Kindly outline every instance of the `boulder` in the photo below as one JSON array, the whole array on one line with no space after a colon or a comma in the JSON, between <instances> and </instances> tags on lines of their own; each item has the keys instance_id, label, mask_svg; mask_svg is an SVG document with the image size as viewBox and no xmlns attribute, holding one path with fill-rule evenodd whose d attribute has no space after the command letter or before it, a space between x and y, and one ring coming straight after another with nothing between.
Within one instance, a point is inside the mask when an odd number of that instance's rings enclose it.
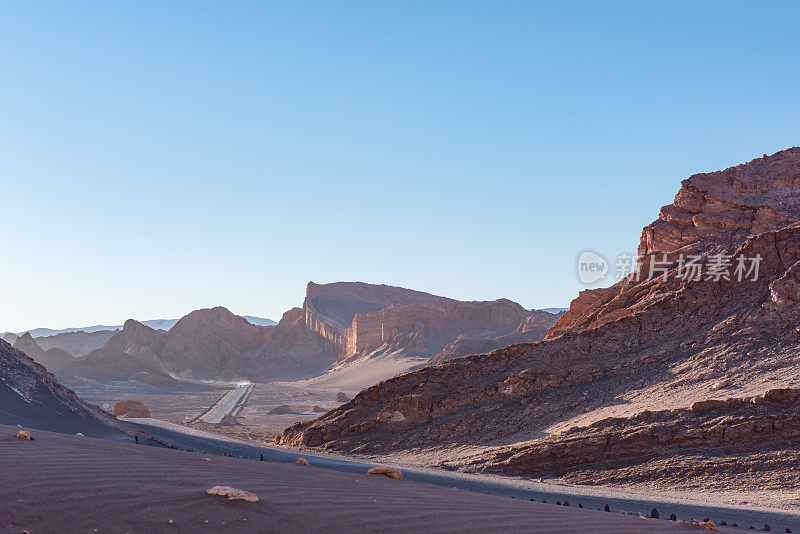
<instances>
[{"instance_id":1,"label":"boulder","mask_svg":"<svg viewBox=\"0 0 800 534\"><path fill-rule=\"evenodd\" d=\"M142 402L133 400L124 400L116 403L112 412L112 415L119 418L148 418L151 416L149 410Z\"/></svg>"}]
</instances>

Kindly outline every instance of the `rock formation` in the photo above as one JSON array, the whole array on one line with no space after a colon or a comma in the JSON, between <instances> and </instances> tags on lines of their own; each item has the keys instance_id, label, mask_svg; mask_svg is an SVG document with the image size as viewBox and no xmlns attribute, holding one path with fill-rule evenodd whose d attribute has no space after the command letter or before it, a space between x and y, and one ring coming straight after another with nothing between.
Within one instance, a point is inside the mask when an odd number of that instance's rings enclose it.
<instances>
[{"instance_id":1,"label":"rock formation","mask_svg":"<svg viewBox=\"0 0 800 534\"><path fill-rule=\"evenodd\" d=\"M550 330L545 340L532 344L515 345L486 354L466 356L392 378L363 391L350 402L312 421L293 425L276 439L279 444L320 446L351 451L385 451L407 447L440 447L449 452L460 444L483 450L485 468L507 472L516 470L501 457L509 450L537 450L548 445L538 440L551 439L568 447L570 436L562 433L572 427L587 427L610 416L630 418L646 409L680 409L709 398L709 394L758 394L770 389L791 386L800 374L800 222L800 148L794 148L719 172L697 175L684 182L674 204L663 208L658 220L644 230L639 251L666 256L667 279L632 275L610 288L583 292ZM754 280L680 278L679 254L691 252L705 257L721 253L761 259L759 276ZM796 408L779 409L759 419L788 425ZM791 429L774 445L796 450L799 436ZM454 465L466 466L471 460L452 453ZM689 427L699 428L703 422L686 415ZM647 273L651 264L641 261L639 274ZM712 391L715 383L726 383L722 390ZM613 440L604 443L612 450L619 445Z\"/></svg>"},{"instance_id":2,"label":"rock formation","mask_svg":"<svg viewBox=\"0 0 800 534\"><path fill-rule=\"evenodd\" d=\"M20 337L13 333L9 332L4 332L0 338L2 340L13 346L14 342Z\"/></svg>"},{"instance_id":3,"label":"rock formation","mask_svg":"<svg viewBox=\"0 0 800 534\"><path fill-rule=\"evenodd\" d=\"M150 418L150 412L146 405L139 401L131 400L126 400L124 401L120 401L116 403L113 409L112 415L119 418Z\"/></svg>"},{"instance_id":4,"label":"rock formation","mask_svg":"<svg viewBox=\"0 0 800 534\"><path fill-rule=\"evenodd\" d=\"M503 299L490 302L464 302L398 287L351 282L320 284L309 282L303 308L295 308L286 312L265 343L240 367L239 376L256 379L289 378L317 375L335 366L361 359L382 356L393 358L412 356L426 358L438 353L459 336L481 339L511 334L527 321L529 330L520 330L520 340L541 339L546 331L543 321L550 327L554 316L540 312L529 312L516 303Z\"/></svg>"},{"instance_id":5,"label":"rock formation","mask_svg":"<svg viewBox=\"0 0 800 534\"><path fill-rule=\"evenodd\" d=\"M268 340L260 347L255 350L253 355L242 367L241 372L243 376L259 379L302 377L321 373L332 365L336 359L335 353L324 337L306 327L304 309L294 308L285 313L279 323L274 327Z\"/></svg>"},{"instance_id":6,"label":"rock formation","mask_svg":"<svg viewBox=\"0 0 800 534\"><path fill-rule=\"evenodd\" d=\"M72 332L66 332L51 336L34 338L36 342L42 349L47 350L54 348L58 348L65 351L75 358L81 357L101 347L111 339L117 332L114 330L100 330L93 332L86 332L82 331Z\"/></svg>"},{"instance_id":7,"label":"rock formation","mask_svg":"<svg viewBox=\"0 0 800 534\"><path fill-rule=\"evenodd\" d=\"M492 338L471 339L465 335L461 335L448 345L440 352L429 359L429 365L433 365L462 356L489 352L515 344L536 342L544 338L550 327L554 325L562 313L554 314L539 310L533 310L513 332L505 335Z\"/></svg>"},{"instance_id":8,"label":"rock formation","mask_svg":"<svg viewBox=\"0 0 800 534\"><path fill-rule=\"evenodd\" d=\"M127 320L122 330L117 333L102 347L93 351L85 356L76 360L57 375L63 380L69 382L73 380L87 378L103 382L122 380L135 380L153 385L175 385L175 380L169 375L169 370L160 359L161 352L166 343L166 335L163 331L155 330L134 320Z\"/></svg>"},{"instance_id":9,"label":"rock formation","mask_svg":"<svg viewBox=\"0 0 800 534\"><path fill-rule=\"evenodd\" d=\"M257 326L221 307L193 311L178 321L166 335L166 341L160 356L161 360L174 375L179 376L209 378L220 378L241 368L250 355L267 341L272 333L272 329Z\"/></svg>"},{"instance_id":10,"label":"rock formation","mask_svg":"<svg viewBox=\"0 0 800 534\"><path fill-rule=\"evenodd\" d=\"M97 407L88 404L78 399L74 392L57 383L54 376L43 367L22 352L13 348L4 341L0 340L0 425L20 425L24 427L72 434L79 432L87 436L98 437L126 437L126 429L112 417Z\"/></svg>"},{"instance_id":11,"label":"rock formation","mask_svg":"<svg viewBox=\"0 0 800 534\"><path fill-rule=\"evenodd\" d=\"M21 351L38 363L46 367L51 372L56 373L60 371L70 364L73 360L72 356L65 351L59 348L52 348L44 351L28 332L21 336L17 338L13 345L14 348Z\"/></svg>"},{"instance_id":12,"label":"rock formation","mask_svg":"<svg viewBox=\"0 0 800 534\"><path fill-rule=\"evenodd\" d=\"M269 339L273 327L258 327L222 307L194 311L180 320L167 332L154 329L131 319L101 347L74 361L59 372L59 377L69 382L86 378L103 382L122 380L135 380L157 386L176 385L175 377L204 378L245 378L253 374L253 370L243 370L253 354Z\"/></svg>"}]
</instances>

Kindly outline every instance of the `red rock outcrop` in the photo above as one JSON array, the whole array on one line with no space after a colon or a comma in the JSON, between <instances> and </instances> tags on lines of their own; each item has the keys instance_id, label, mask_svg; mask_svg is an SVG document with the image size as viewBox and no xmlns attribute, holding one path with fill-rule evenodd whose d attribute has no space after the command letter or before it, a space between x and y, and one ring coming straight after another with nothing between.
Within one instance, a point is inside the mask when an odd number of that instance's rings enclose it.
<instances>
[{"instance_id":1,"label":"red rock outcrop","mask_svg":"<svg viewBox=\"0 0 800 534\"><path fill-rule=\"evenodd\" d=\"M487 354L462 357L393 378L362 391L350 402L310 422L295 424L275 440L282 444L319 446L352 451L385 451L408 447L444 447L450 451L455 446L501 447L540 439L576 422L590 424L609 412L630 416L643 406L654 408L706 399L714 384L726 383L725 390L745 391L791 384L800 374L800 328L800 222L796 191L800 178L800 149L791 149L726 171L691 177L692 195L681 194L680 208L702 217L678 219L668 210L643 233L642 250L674 253L693 249L705 255L721 251L750 258L761 255L760 274L756 280L679 279L676 264L671 264L667 279L640 279L633 276L608 289L583 292L542 342L507 347ZM695 191L705 191L704 203ZM731 206L727 214L720 206Z\"/></svg>"},{"instance_id":2,"label":"red rock outcrop","mask_svg":"<svg viewBox=\"0 0 800 534\"><path fill-rule=\"evenodd\" d=\"M763 396L694 402L691 408L652 412L646 411L627 418L608 418L581 428L575 427L559 435L532 442L489 451L470 460L469 465L484 471L523 474L565 476L573 465L583 466L643 455L669 456L671 451L705 447L729 447L733 445L768 444L785 448L800 445L800 389L768 390Z\"/></svg>"},{"instance_id":3,"label":"red rock outcrop","mask_svg":"<svg viewBox=\"0 0 800 534\"><path fill-rule=\"evenodd\" d=\"M565 332L597 327L630 314L643 307L660 292L651 292L652 285L639 282L649 277L651 254L658 261L662 261L664 253L674 263L682 253L687 258L691 255L731 254L748 239L755 235L779 229L800 220L800 148L795 147L721 171L694 175L683 181L674 203L663 207L657 220L643 229L638 251L641 259L638 265L638 272L607 288L582 291L558 323L551 328L547 338L557 337Z\"/></svg>"}]
</instances>

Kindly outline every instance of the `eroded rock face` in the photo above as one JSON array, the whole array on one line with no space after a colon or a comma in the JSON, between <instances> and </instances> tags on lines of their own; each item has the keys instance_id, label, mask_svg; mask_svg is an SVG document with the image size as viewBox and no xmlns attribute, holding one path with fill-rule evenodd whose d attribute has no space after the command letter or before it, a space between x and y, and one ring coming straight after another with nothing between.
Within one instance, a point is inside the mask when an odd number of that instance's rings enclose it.
<instances>
[{"instance_id":1,"label":"eroded rock face","mask_svg":"<svg viewBox=\"0 0 800 534\"><path fill-rule=\"evenodd\" d=\"M308 285L306 299L303 306L306 328L322 337L339 362L388 353L415 356L430 356L440 351L449 343L461 335L479 339L489 338L510 333L524 320L530 317L530 313L517 304L503 299L490 302L464 302L398 287L349 282L320 285L312 282Z\"/></svg>"},{"instance_id":2,"label":"eroded rock face","mask_svg":"<svg viewBox=\"0 0 800 534\"><path fill-rule=\"evenodd\" d=\"M677 451L705 447L730 447L738 445L775 445L792 447L800 442L800 389L769 390L763 397L763 402L753 402L756 397L700 401L693 404L691 409L644 412L628 418L610 418L599 421L587 427L571 429L562 434L533 442L489 451L470 460L469 466L484 471L518 474L551 475L563 476L573 465L589 466L624 458L646 455L669 456L669 450Z\"/></svg>"},{"instance_id":3,"label":"eroded rock face","mask_svg":"<svg viewBox=\"0 0 800 534\"><path fill-rule=\"evenodd\" d=\"M533 310L514 331L508 334L492 338L481 338L475 339L463 334L447 345L429 360L428 365L435 365L462 356L489 352L516 344L536 342L544 338L550 328L562 314L553 314L539 310Z\"/></svg>"},{"instance_id":4,"label":"eroded rock face","mask_svg":"<svg viewBox=\"0 0 800 534\"><path fill-rule=\"evenodd\" d=\"M680 227L664 213L655 226L645 229L644 251L663 249L668 252L696 247L701 254L722 251L762 259L758 280L684 280L675 276L676 265L666 280L658 279L637 281L632 277L608 289L582 292L542 342L507 347L485 354L462 357L393 378L364 390L350 402L312 421L293 425L276 438L278 443L361 451L388 451L394 448L470 445L489 448L536 440L576 420L588 425L609 411L630 415L631 405L661 407L666 402L716 401L691 411L699 416L716 410L721 399L707 399L714 384L725 382L725 390L752 389L754 383L783 385L800 375L800 328L800 300L794 284L800 260L800 227L794 187L800 182L800 149L793 149L738 167L689 179L692 190L707 190L706 200L680 200L681 209L716 215L721 222L716 227L700 216L694 230ZM724 193L734 206L727 216L721 208ZM761 396L752 403L764 402Z\"/></svg>"},{"instance_id":5,"label":"eroded rock face","mask_svg":"<svg viewBox=\"0 0 800 534\"><path fill-rule=\"evenodd\" d=\"M119 380L135 380L154 385L173 385L177 382L169 375L169 370L161 360L160 355L166 342L166 335L163 331L155 330L134 320L128 320L121 331L117 332L104 346L91 352L85 356L77 359L58 373L59 378L67 381L86 378L103 382Z\"/></svg>"},{"instance_id":6,"label":"eroded rock face","mask_svg":"<svg viewBox=\"0 0 800 534\"><path fill-rule=\"evenodd\" d=\"M316 332L308 329L306 325L306 314L302 308L294 308L286 312L265 343L254 351L254 355L242 368L240 376L262 379L281 378L293 378L321 373L336 361L337 353L330 342Z\"/></svg>"},{"instance_id":7,"label":"eroded rock face","mask_svg":"<svg viewBox=\"0 0 800 534\"><path fill-rule=\"evenodd\" d=\"M254 376L257 372L251 367L253 354L268 341L275 327L263 327L257 326L221 307L195 311L182 318L168 332L154 329L134 320L126 321L122 330L113 335L103 346L80 358L75 359L58 374L61 379L72 380L87 378L103 382L119 380L135 380L158 386L176 385L174 376L194 378L227 379L240 379Z\"/></svg>"},{"instance_id":8,"label":"eroded rock face","mask_svg":"<svg viewBox=\"0 0 800 534\"><path fill-rule=\"evenodd\" d=\"M608 288L582 291L556 325L549 330L548 338L557 337L565 332L593 328L628 315L663 295L654 285L635 281L646 279L650 272L650 254L660 261L665 253L675 262L680 254L691 255L731 254L748 239L756 235L782 228L800 220L800 148L795 147L721 171L694 175L683 181L674 203L663 207L657 220L643 229L638 251L643 260L639 264L639 272Z\"/></svg>"},{"instance_id":9,"label":"eroded rock face","mask_svg":"<svg viewBox=\"0 0 800 534\"><path fill-rule=\"evenodd\" d=\"M272 334L272 329L257 326L221 307L197 310L184 317L167 333L165 346L161 352L161 359L174 374L183 376L216 378L224 374L223 371L237 369L244 365L247 359L256 349L264 344Z\"/></svg>"},{"instance_id":10,"label":"eroded rock face","mask_svg":"<svg viewBox=\"0 0 800 534\"><path fill-rule=\"evenodd\" d=\"M768 157L758 158L746 163L717 172L697 174L683 181L673 203L662 208L657 220L643 229L639 250L639 254L668 253L687 247L712 252L731 252L751 236L783 227L800 220L800 148L790 148Z\"/></svg>"}]
</instances>

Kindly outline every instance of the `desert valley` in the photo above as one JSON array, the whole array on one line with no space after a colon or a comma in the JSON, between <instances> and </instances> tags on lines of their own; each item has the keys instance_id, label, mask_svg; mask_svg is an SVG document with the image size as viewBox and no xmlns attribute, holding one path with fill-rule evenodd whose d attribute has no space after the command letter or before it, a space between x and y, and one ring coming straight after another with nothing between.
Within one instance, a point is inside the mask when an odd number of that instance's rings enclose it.
<instances>
[{"instance_id":1,"label":"desert valley","mask_svg":"<svg viewBox=\"0 0 800 534\"><path fill-rule=\"evenodd\" d=\"M607 534L800 531L800 106L797 26L800 4L789 2L494 2L288 2L272 1L72 2L7 0L0 10L0 534L395 533Z\"/></svg>"},{"instance_id":2,"label":"desert valley","mask_svg":"<svg viewBox=\"0 0 800 534\"><path fill-rule=\"evenodd\" d=\"M317 467L357 472L362 465L392 465L406 472L407 480L452 485L472 491L483 482L495 495L505 492L539 501L556 494L587 510L611 502L637 506L634 518L651 516L646 529L679 528L664 512L708 508L710 518L675 516L679 520L713 520L716 529L735 524L736 514L788 531L799 527L797 484L800 441L800 268L800 148L792 148L721 171L694 175L682 183L676 197L641 234L638 269L611 287L582 291L565 310L529 310L512 301L465 302L398 287L352 282L308 284L303 305L286 311L279 322L235 315L224 307L196 310L177 321L141 322L130 320L118 327L6 333L0 342L0 421L4 454L22 454L18 448L41 443L69 455L75 444L50 432L81 436L99 458L114 449L134 439L149 449L178 448L215 466L219 455L232 467L237 457L283 462L306 456ZM759 274L748 279L681 276L684 256L705 259L719 256L760 258ZM29 445L8 438L18 425L40 438ZM615 519L598 523L599 531L638 530ZM23 528L37 519L18 513L4 527ZM663 522L647 503L660 503Z\"/></svg>"}]
</instances>

